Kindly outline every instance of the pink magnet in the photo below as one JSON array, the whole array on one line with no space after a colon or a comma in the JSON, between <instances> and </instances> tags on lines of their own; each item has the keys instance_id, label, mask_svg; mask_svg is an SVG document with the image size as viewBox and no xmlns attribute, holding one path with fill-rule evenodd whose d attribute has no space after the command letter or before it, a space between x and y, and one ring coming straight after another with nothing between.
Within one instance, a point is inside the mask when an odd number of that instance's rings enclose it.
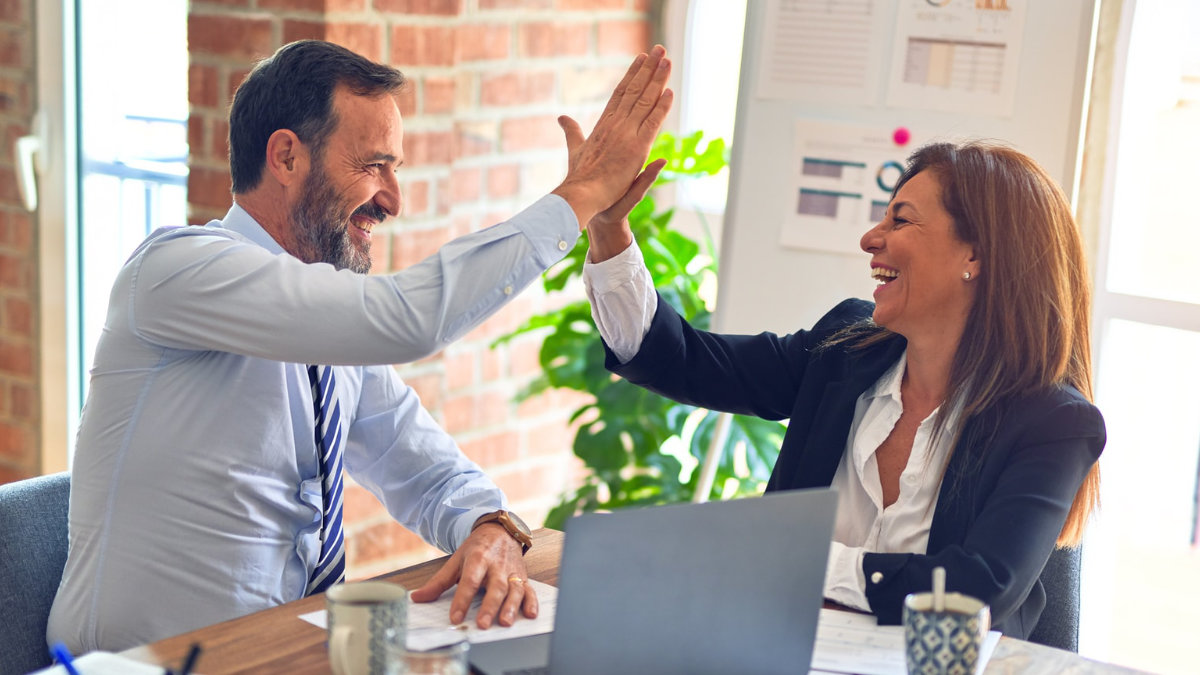
<instances>
[{"instance_id":1,"label":"pink magnet","mask_svg":"<svg viewBox=\"0 0 1200 675\"><path fill-rule=\"evenodd\" d=\"M893 133L893 140L897 145L902 146L906 145L911 140L911 135L908 129L904 127L897 127Z\"/></svg>"}]
</instances>

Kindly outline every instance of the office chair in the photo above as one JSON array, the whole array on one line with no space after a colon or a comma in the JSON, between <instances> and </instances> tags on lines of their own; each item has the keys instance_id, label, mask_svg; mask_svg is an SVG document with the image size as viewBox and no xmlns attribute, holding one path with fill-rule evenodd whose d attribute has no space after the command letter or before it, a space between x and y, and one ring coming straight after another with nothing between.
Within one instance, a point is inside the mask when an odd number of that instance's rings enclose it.
<instances>
[{"instance_id":1,"label":"office chair","mask_svg":"<svg viewBox=\"0 0 1200 675\"><path fill-rule=\"evenodd\" d=\"M1040 577L1047 596L1047 603L1038 622L1028 637L1029 641L1073 652L1078 652L1078 641L1080 597L1081 546L1067 549L1054 549Z\"/></svg>"},{"instance_id":2,"label":"office chair","mask_svg":"<svg viewBox=\"0 0 1200 675\"><path fill-rule=\"evenodd\" d=\"M0 653L0 675L18 675L50 665L46 639L48 615L62 576L68 549L67 531L70 473L62 472L0 486L0 625L5 637Z\"/></svg>"}]
</instances>

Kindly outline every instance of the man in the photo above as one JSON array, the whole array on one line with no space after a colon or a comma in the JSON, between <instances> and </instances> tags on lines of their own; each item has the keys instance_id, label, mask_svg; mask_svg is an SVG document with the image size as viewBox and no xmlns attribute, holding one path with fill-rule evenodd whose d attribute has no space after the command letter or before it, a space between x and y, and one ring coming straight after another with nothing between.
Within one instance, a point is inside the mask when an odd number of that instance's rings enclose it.
<instances>
[{"instance_id":1,"label":"man","mask_svg":"<svg viewBox=\"0 0 1200 675\"><path fill-rule=\"evenodd\" d=\"M402 121L393 96L405 82L400 73L326 42L306 41L289 44L256 66L236 93L230 112L230 157L234 203L224 220L154 233L139 246L118 275L91 375L91 392L82 416L72 477L69 557L49 621L48 636L77 652L122 649L317 593L344 576L341 500L342 466L382 501L395 518L453 556L413 599L430 602L457 582L449 620L459 623L477 590L486 591L476 622L482 627L537 615L537 597L524 583L527 529L507 510L504 496L440 429L388 364L423 358L473 328L572 248L583 225L599 212L627 212L652 182L662 164L641 168L673 98L665 83L670 67L661 46L635 60L588 138L571 118L560 118L569 149L568 172L561 186L509 221L455 240L424 262L394 275L367 276L372 228L402 210L396 171L403 162Z\"/></svg>"}]
</instances>

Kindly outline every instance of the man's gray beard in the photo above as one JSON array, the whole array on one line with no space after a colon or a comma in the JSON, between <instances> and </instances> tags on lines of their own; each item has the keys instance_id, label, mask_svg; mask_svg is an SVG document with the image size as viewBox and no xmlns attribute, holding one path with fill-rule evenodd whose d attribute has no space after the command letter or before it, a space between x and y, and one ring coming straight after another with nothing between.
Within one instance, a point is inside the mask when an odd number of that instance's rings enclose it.
<instances>
[{"instance_id":1,"label":"man's gray beard","mask_svg":"<svg viewBox=\"0 0 1200 675\"><path fill-rule=\"evenodd\" d=\"M368 244L366 250L360 252L354 245L349 230L351 213L347 213L339 196L318 163L302 185L303 196L292 210L293 230L296 234L296 244L299 249L297 257L308 263L323 262L328 263L339 269L345 269L364 274L369 272L372 264Z\"/></svg>"}]
</instances>

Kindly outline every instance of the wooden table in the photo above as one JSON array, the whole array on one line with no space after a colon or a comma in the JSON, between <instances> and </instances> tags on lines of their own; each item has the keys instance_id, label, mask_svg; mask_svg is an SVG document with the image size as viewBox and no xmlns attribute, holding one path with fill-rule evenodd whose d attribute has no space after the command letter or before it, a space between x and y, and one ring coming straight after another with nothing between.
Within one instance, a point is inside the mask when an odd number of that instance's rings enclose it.
<instances>
[{"instance_id":1,"label":"wooden table","mask_svg":"<svg viewBox=\"0 0 1200 675\"><path fill-rule=\"evenodd\" d=\"M269 675L275 673L326 675L330 673L325 643L325 631L297 617L302 614L323 609L325 601L321 594L125 651L123 655L150 663L178 667L194 642L204 647L194 670L205 675L219 675L249 673ZM1025 673L1131 673L1136 671L1086 659L1072 653L1003 636L986 670L989 675ZM534 532L534 546L525 558L530 578L557 586L563 534L559 531L540 529ZM419 588L443 563L445 559L438 559L379 577L410 589Z\"/></svg>"}]
</instances>

